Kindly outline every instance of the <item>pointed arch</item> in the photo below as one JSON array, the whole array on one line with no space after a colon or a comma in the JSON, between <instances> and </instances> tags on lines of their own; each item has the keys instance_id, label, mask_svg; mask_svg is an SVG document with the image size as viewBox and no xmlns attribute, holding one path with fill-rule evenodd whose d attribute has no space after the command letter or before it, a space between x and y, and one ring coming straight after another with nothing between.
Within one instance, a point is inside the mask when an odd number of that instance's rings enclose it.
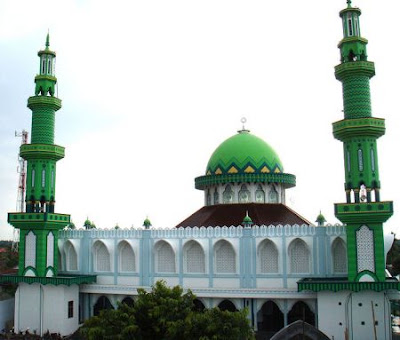
<instances>
[{"instance_id":1,"label":"pointed arch","mask_svg":"<svg viewBox=\"0 0 400 340\"><path fill-rule=\"evenodd\" d=\"M246 184L242 184L239 191L238 196L239 203L248 203L250 200L250 192Z\"/></svg>"},{"instance_id":2,"label":"pointed arch","mask_svg":"<svg viewBox=\"0 0 400 340\"><path fill-rule=\"evenodd\" d=\"M184 264L184 272L189 273L205 273L205 254L203 249L199 243L193 240L186 242L183 248Z\"/></svg>"},{"instance_id":3,"label":"pointed arch","mask_svg":"<svg viewBox=\"0 0 400 340\"><path fill-rule=\"evenodd\" d=\"M219 240L214 246L215 269L216 273L236 273L236 254L232 245L228 241L224 240Z\"/></svg>"},{"instance_id":4,"label":"pointed arch","mask_svg":"<svg viewBox=\"0 0 400 340\"><path fill-rule=\"evenodd\" d=\"M69 241L68 240L65 247L66 263L66 270L69 271L73 271L78 270L78 258L77 253L73 244Z\"/></svg>"},{"instance_id":5,"label":"pointed arch","mask_svg":"<svg viewBox=\"0 0 400 340\"><path fill-rule=\"evenodd\" d=\"M346 246L343 240L339 237L337 238L336 238L332 244L331 248L332 260L332 264L333 272L336 273L346 273L347 271L347 251Z\"/></svg>"},{"instance_id":6,"label":"pointed arch","mask_svg":"<svg viewBox=\"0 0 400 340\"><path fill-rule=\"evenodd\" d=\"M290 271L292 273L310 273L310 263L311 265L310 257L310 253L309 249L307 245L303 240L297 238L291 242L289 246Z\"/></svg>"},{"instance_id":7,"label":"pointed arch","mask_svg":"<svg viewBox=\"0 0 400 340\"><path fill-rule=\"evenodd\" d=\"M165 241L158 241L155 246L155 271L159 273L176 273L175 258L175 253L171 245Z\"/></svg>"},{"instance_id":8,"label":"pointed arch","mask_svg":"<svg viewBox=\"0 0 400 340\"><path fill-rule=\"evenodd\" d=\"M278 250L275 244L271 240L265 239L259 244L258 248L258 252L259 272L262 273L278 273L279 269L279 255Z\"/></svg>"},{"instance_id":9,"label":"pointed arch","mask_svg":"<svg viewBox=\"0 0 400 340\"><path fill-rule=\"evenodd\" d=\"M232 301L228 300L223 300L218 304L218 308L222 311L227 311L234 312L238 311L236 307Z\"/></svg>"},{"instance_id":10,"label":"pointed arch","mask_svg":"<svg viewBox=\"0 0 400 340\"><path fill-rule=\"evenodd\" d=\"M122 272L135 272L136 264L135 254L134 251L131 246L126 240L120 242L118 246L119 262L119 271Z\"/></svg>"},{"instance_id":11,"label":"pointed arch","mask_svg":"<svg viewBox=\"0 0 400 340\"><path fill-rule=\"evenodd\" d=\"M111 263L110 254L106 246L102 241L98 240L99 241L96 241L93 247L94 270L94 271L99 272L106 272L111 270Z\"/></svg>"},{"instance_id":12,"label":"pointed arch","mask_svg":"<svg viewBox=\"0 0 400 340\"><path fill-rule=\"evenodd\" d=\"M297 301L292 307L289 313L288 314L288 324L290 324L298 320L301 320L313 326L315 326L315 315L314 313L306 303L302 301Z\"/></svg>"},{"instance_id":13,"label":"pointed arch","mask_svg":"<svg viewBox=\"0 0 400 340\"><path fill-rule=\"evenodd\" d=\"M267 332L271 334L278 331L284 327L284 316L282 312L278 306L274 301L270 300L264 303L261 308L257 314L257 326L258 332Z\"/></svg>"},{"instance_id":14,"label":"pointed arch","mask_svg":"<svg viewBox=\"0 0 400 340\"><path fill-rule=\"evenodd\" d=\"M223 202L224 204L233 203L234 199L234 193L230 184L227 184L223 193Z\"/></svg>"},{"instance_id":15,"label":"pointed arch","mask_svg":"<svg viewBox=\"0 0 400 340\"><path fill-rule=\"evenodd\" d=\"M93 312L94 316L98 316L99 315L101 310L108 309L114 309L114 308L110 301L105 295L99 297L95 305L94 304L94 308Z\"/></svg>"},{"instance_id":16,"label":"pointed arch","mask_svg":"<svg viewBox=\"0 0 400 340\"><path fill-rule=\"evenodd\" d=\"M269 193L269 202L272 203L277 203L279 202L278 193L274 185L273 184Z\"/></svg>"}]
</instances>

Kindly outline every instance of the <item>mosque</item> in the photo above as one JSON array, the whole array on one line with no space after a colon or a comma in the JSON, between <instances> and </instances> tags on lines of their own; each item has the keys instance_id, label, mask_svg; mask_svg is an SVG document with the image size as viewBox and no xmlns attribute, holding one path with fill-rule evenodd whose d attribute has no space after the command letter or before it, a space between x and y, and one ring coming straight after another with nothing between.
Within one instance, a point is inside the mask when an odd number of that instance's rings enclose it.
<instances>
[{"instance_id":1,"label":"mosque","mask_svg":"<svg viewBox=\"0 0 400 340\"><path fill-rule=\"evenodd\" d=\"M369 80L375 74L374 65L367 57L367 40L360 35L360 11L347 0L348 6L339 13L343 24L343 39L339 42L340 64L335 67L335 76L343 85L344 119L333 123L333 136L344 144L345 202L335 204L335 215L343 224L326 226L324 217L319 215L315 225L285 205L286 191L295 186L297 180L293 174L286 173L277 153L264 141L244 128L218 146L210 158L204 174L195 179L195 188L204 191L204 206L171 229L155 229L147 218L142 229L64 229L70 222L70 215L55 213L56 162L64 157L64 147L54 144L55 112L61 108L61 100L55 97L56 78L54 72L55 52L50 50L48 36L45 49L38 52L41 70L35 78L35 94L27 100L32 113L31 143L21 145L20 154L27 162L26 197L25 212L8 214L9 223L20 230L19 275L0 275L0 282L19 283L15 298L15 331L30 329L40 335L48 331L66 335L74 333L82 322L105 308L116 308L118 301L133 304L139 287L150 288L157 280L191 289L197 297L196 304L198 308L218 307L232 311L247 308L249 321L257 332L259 339L266 339L297 320L303 320L325 334L330 339L391 339L390 301L399 298L400 283L386 273L385 265L387 250L384 246L383 223L393 214L393 202L380 200L380 183L376 140L385 133L384 119L372 117Z\"/></svg>"}]
</instances>

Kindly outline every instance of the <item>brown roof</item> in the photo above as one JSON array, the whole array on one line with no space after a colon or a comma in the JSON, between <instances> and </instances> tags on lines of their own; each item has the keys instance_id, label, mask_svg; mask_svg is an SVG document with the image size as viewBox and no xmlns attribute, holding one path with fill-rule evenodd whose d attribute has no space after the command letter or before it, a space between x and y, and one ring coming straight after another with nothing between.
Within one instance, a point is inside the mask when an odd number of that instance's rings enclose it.
<instances>
[{"instance_id":1,"label":"brown roof","mask_svg":"<svg viewBox=\"0 0 400 340\"><path fill-rule=\"evenodd\" d=\"M310 222L283 204L270 204L249 203L245 204L222 204L210 206L205 206L197 211L175 227L180 227L223 226L236 226L241 225L247 211L255 226L256 225L268 225L305 224L310 225Z\"/></svg>"}]
</instances>

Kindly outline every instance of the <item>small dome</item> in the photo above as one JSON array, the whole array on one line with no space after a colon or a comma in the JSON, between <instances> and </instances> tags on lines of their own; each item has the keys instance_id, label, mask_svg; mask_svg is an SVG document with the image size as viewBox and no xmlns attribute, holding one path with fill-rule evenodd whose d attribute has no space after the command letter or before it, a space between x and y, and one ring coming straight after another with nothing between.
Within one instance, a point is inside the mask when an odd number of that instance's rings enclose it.
<instances>
[{"instance_id":1,"label":"small dome","mask_svg":"<svg viewBox=\"0 0 400 340\"><path fill-rule=\"evenodd\" d=\"M278 155L267 143L260 138L250 134L248 130L241 130L239 133L229 138L219 145L212 155L208 163L206 171L206 175L217 174L240 173L279 173L283 172L283 167Z\"/></svg>"}]
</instances>

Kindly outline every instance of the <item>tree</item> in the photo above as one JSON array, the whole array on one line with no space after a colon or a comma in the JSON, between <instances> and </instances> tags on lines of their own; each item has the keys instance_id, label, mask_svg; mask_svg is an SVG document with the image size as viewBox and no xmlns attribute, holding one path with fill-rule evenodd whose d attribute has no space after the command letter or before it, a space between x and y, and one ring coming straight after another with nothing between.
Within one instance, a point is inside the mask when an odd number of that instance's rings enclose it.
<instances>
[{"instance_id":1,"label":"tree","mask_svg":"<svg viewBox=\"0 0 400 340\"><path fill-rule=\"evenodd\" d=\"M143 289L138 289L138 297L133 307L121 303L116 310L102 310L99 316L88 319L81 329L81 335L90 340L115 339L153 340L160 339L167 340L184 340L188 339L199 340L214 340L255 339L247 317L247 309L237 312L222 311L218 308L208 309L201 311L195 310L193 301L196 297L190 290L184 294L180 285L170 288L162 281L157 281L150 292Z\"/></svg>"}]
</instances>

